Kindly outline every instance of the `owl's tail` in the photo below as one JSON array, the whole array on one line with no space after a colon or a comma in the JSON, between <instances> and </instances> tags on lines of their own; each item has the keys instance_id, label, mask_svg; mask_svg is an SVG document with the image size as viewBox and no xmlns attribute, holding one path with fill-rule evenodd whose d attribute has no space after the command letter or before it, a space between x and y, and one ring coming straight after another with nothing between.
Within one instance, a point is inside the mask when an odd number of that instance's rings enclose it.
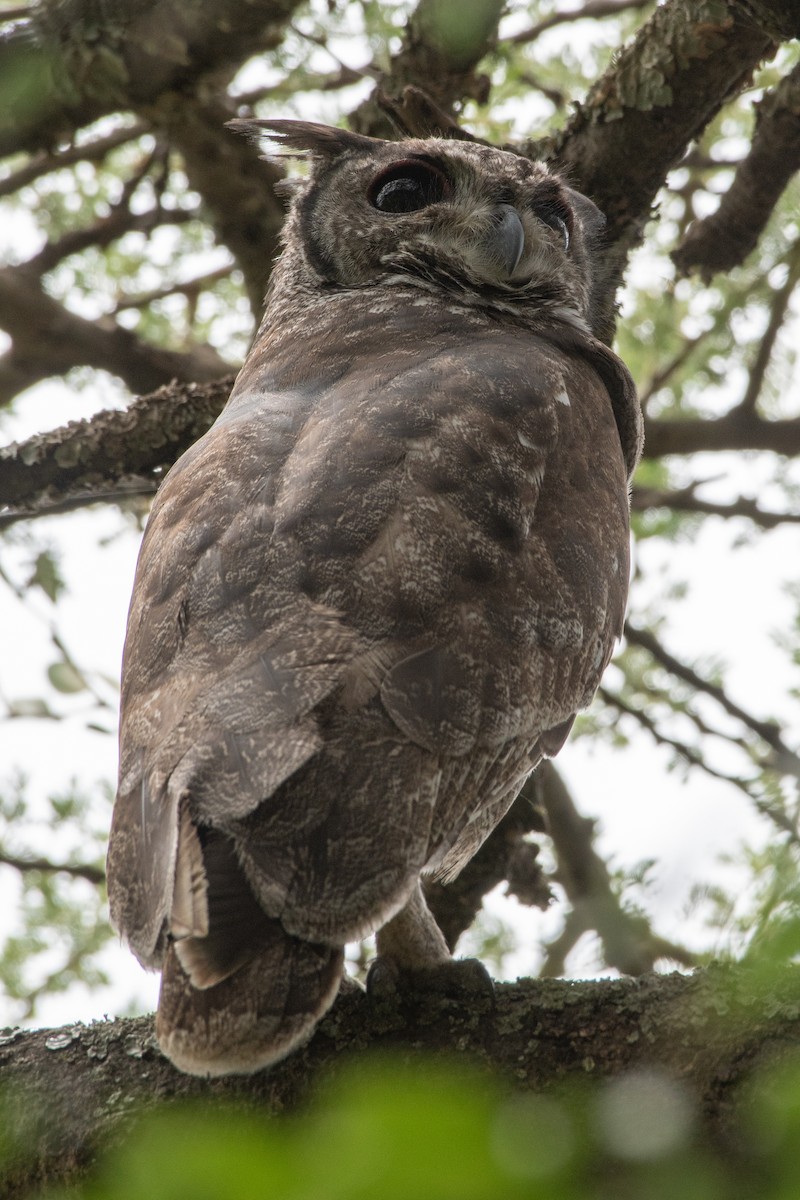
<instances>
[{"instance_id":1,"label":"owl's tail","mask_svg":"<svg viewBox=\"0 0 800 1200\"><path fill-rule=\"evenodd\" d=\"M170 925L172 935L162 966L162 982L155 1028L161 1049L176 1066L187 1073L205 1076L253 1072L283 1057L308 1036L336 997L343 970L343 948L303 941L287 933L279 919L268 916L257 901L241 869L233 842L219 830L196 828L182 812Z\"/></svg>"},{"instance_id":2,"label":"owl's tail","mask_svg":"<svg viewBox=\"0 0 800 1200\"><path fill-rule=\"evenodd\" d=\"M179 1069L192 1075L213 1076L235 1073L252 1073L285 1056L299 1043L306 1039L336 997L344 967L342 949L312 944L287 935L278 921L270 921L269 936L252 958L226 978L210 987L194 987L172 943L164 960L155 1031L162 1051Z\"/></svg>"}]
</instances>

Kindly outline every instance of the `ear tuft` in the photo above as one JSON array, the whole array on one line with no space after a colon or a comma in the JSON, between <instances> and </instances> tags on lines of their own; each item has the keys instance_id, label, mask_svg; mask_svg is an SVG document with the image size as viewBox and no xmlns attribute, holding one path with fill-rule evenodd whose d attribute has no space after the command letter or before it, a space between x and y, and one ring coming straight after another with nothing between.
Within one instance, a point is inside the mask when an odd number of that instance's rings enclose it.
<instances>
[{"instance_id":1,"label":"ear tuft","mask_svg":"<svg viewBox=\"0 0 800 1200\"><path fill-rule=\"evenodd\" d=\"M289 119L237 119L226 122L227 127L246 136L255 141L265 137L278 144L282 151L308 152L319 158L330 160L348 151L368 152L381 143L375 139L323 124Z\"/></svg>"}]
</instances>

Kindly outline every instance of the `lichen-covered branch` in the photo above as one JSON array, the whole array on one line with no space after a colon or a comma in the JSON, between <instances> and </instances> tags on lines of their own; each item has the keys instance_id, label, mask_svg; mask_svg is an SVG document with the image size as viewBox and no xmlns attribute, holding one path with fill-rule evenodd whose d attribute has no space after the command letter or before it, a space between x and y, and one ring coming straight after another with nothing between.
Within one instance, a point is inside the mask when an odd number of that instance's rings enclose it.
<instances>
[{"instance_id":1,"label":"lichen-covered branch","mask_svg":"<svg viewBox=\"0 0 800 1200\"><path fill-rule=\"evenodd\" d=\"M640 30L636 38L614 60L562 131L544 144L530 144L529 151L554 161L598 204L608 219L603 275L597 280L594 325L598 335L608 340L613 333L615 297L630 251L639 241L654 200L669 170L678 162L691 141L698 137L730 95L740 90L756 66L775 51L772 35L757 22L750 8L733 0L667 0Z\"/></svg>"},{"instance_id":2,"label":"lichen-covered branch","mask_svg":"<svg viewBox=\"0 0 800 1200\"><path fill-rule=\"evenodd\" d=\"M43 1185L76 1183L89 1167L100 1145L112 1134L118 1137L129 1114L158 1101L204 1098L221 1104L225 1099L275 1114L297 1109L329 1070L344 1057L384 1050L408 1057L454 1053L476 1061L521 1092L536 1092L618 1075L633 1069L658 1070L679 1083L702 1117L704 1134L725 1139L727 1159L739 1153L738 1129L754 1071L800 1049L800 973L791 966L779 977L735 967L717 967L701 973L579 983L546 980L497 985L494 1005L486 996L467 1003L440 995L412 996L393 1005L373 1003L356 987L343 993L308 1045L274 1067L253 1076L203 1080L179 1074L155 1047L151 1018L126 1019L31 1033L7 1032L0 1040L0 1077L15 1099L6 1112L5 1141L20 1148L7 1162L4 1184L7 1200L21 1200ZM749 1169L745 1151L741 1170Z\"/></svg>"},{"instance_id":3,"label":"lichen-covered branch","mask_svg":"<svg viewBox=\"0 0 800 1200\"><path fill-rule=\"evenodd\" d=\"M230 375L208 384L175 384L143 397L123 411L107 411L89 420L76 422L0 450L0 526L25 517L35 516L87 503L114 498L127 491L154 492L168 467L208 428L224 406L234 378Z\"/></svg>"}]
</instances>

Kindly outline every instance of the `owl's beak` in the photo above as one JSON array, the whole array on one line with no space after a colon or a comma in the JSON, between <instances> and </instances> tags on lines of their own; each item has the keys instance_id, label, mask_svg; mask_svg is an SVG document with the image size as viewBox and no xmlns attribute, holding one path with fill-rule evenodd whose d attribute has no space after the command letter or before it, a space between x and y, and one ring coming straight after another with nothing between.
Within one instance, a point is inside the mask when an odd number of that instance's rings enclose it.
<instances>
[{"instance_id":1,"label":"owl's beak","mask_svg":"<svg viewBox=\"0 0 800 1200\"><path fill-rule=\"evenodd\" d=\"M506 276L510 277L514 272L524 251L525 233L521 220L515 208L508 204L499 204L497 208L493 226L485 242L486 249L492 260L502 265Z\"/></svg>"}]
</instances>

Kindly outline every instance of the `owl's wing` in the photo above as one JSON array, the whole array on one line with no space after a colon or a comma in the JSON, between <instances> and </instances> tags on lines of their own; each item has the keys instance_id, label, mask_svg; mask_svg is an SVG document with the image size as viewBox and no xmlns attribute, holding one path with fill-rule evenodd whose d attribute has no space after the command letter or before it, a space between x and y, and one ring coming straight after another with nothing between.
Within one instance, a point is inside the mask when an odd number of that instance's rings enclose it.
<instances>
[{"instance_id":1,"label":"owl's wing","mask_svg":"<svg viewBox=\"0 0 800 1200\"><path fill-rule=\"evenodd\" d=\"M109 845L109 891L112 917L144 964L156 965L163 954L167 927L176 935L202 934L208 925L202 849L187 806L191 800L194 815L206 805L232 818L244 816L319 749L321 741L312 711L335 687L358 637L337 614L301 593L291 547L275 554L272 539L275 477L293 442L302 411L270 413L268 396L256 421L247 414L217 424L171 471L157 496L142 545L129 619L123 670L119 787Z\"/></svg>"}]
</instances>

